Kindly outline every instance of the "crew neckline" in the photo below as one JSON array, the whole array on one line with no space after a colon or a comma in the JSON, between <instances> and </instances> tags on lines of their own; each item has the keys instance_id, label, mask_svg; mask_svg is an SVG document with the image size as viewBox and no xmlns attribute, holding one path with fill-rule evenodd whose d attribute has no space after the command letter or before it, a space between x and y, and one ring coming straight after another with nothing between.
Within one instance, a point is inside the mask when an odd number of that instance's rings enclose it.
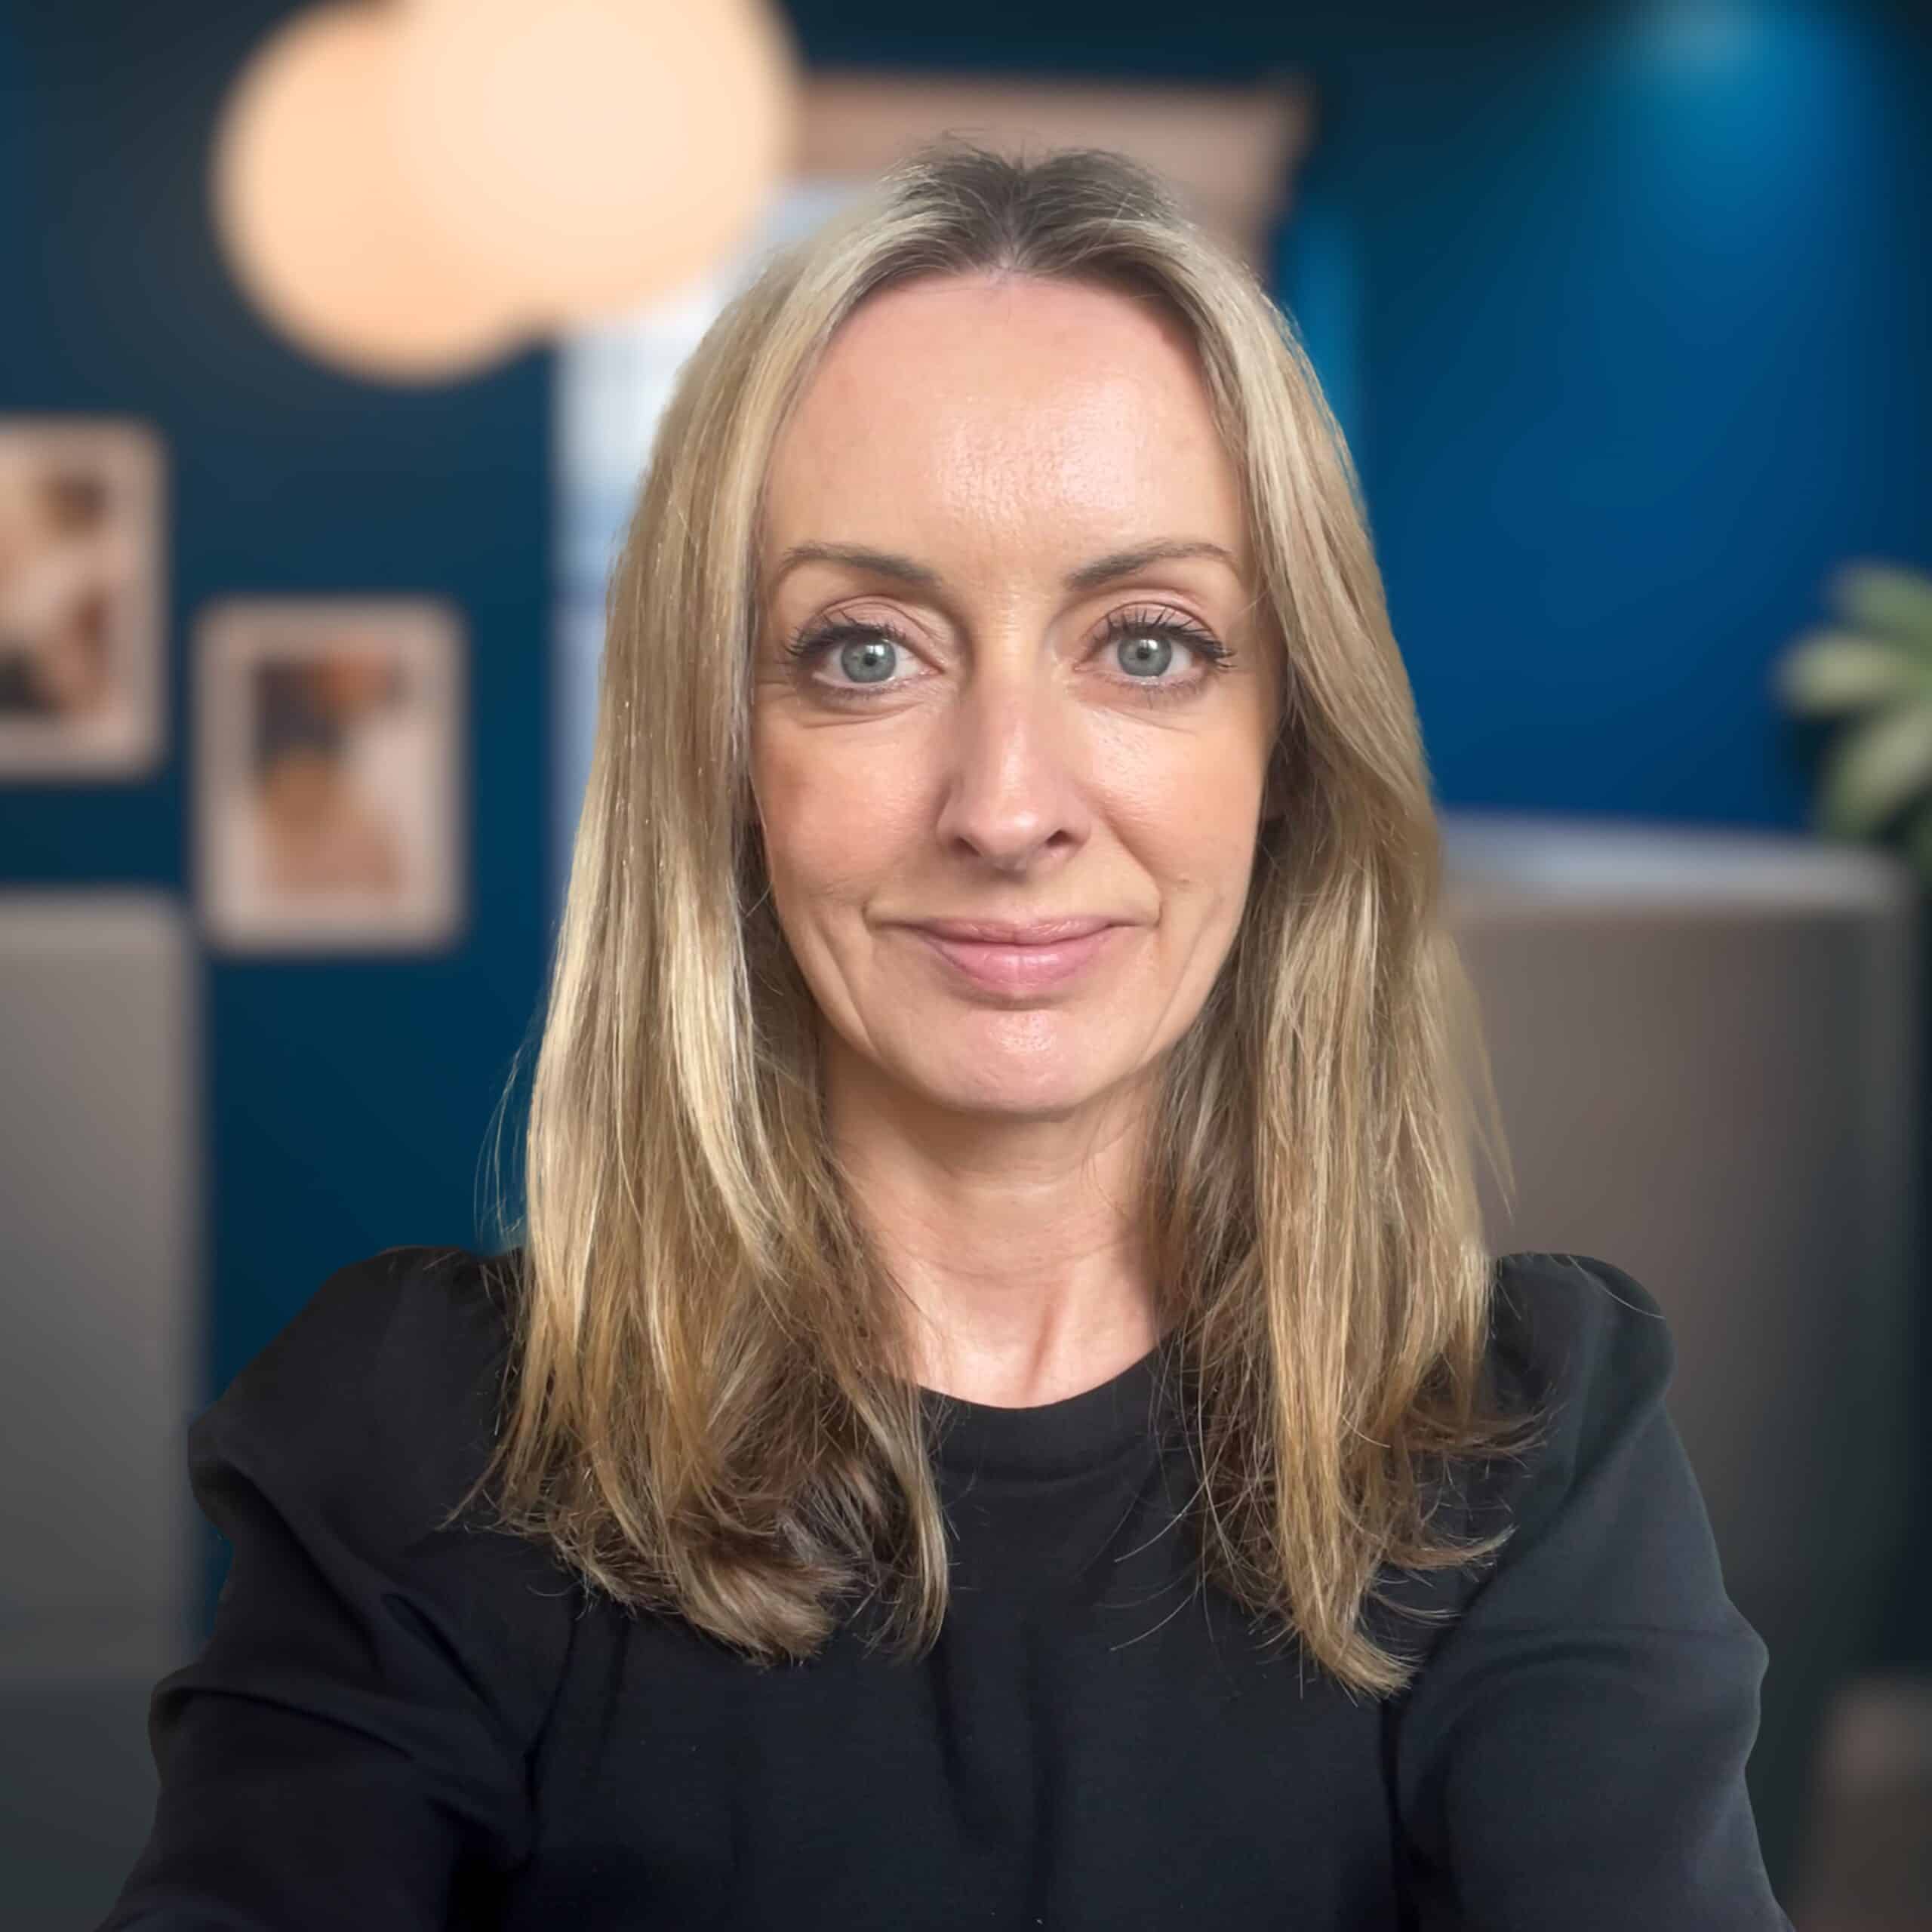
<instances>
[{"instance_id":1,"label":"crew neckline","mask_svg":"<svg viewBox=\"0 0 1932 1932\"><path fill-rule=\"evenodd\" d=\"M982 1404L921 1386L921 1401L936 1429L934 1456L941 1466L959 1472L1019 1478L1061 1476L1106 1463L1136 1442L1153 1441L1162 1361L1169 1349L1164 1337L1138 1361L1094 1387L1047 1404L1017 1407Z\"/></svg>"}]
</instances>

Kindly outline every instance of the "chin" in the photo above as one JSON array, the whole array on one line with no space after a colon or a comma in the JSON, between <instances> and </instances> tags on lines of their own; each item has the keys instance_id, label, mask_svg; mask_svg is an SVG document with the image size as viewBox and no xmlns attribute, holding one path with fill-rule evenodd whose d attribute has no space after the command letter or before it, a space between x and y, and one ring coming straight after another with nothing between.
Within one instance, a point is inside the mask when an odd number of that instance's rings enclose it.
<instances>
[{"instance_id":1,"label":"chin","mask_svg":"<svg viewBox=\"0 0 1932 1932\"><path fill-rule=\"evenodd\" d=\"M1101 1056L1060 1044L1043 1056L1036 1047L1001 1048L983 1044L968 1057L936 1063L929 1060L897 1076L934 1105L974 1114L1026 1118L1064 1116L1097 1100L1133 1074L1132 1066L1113 1067Z\"/></svg>"}]
</instances>

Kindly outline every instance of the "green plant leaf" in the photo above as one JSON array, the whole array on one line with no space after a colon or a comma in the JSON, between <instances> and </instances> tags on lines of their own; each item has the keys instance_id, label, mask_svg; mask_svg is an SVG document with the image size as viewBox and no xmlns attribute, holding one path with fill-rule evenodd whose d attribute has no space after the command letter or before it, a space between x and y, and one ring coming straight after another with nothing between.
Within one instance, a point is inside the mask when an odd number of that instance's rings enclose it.
<instances>
[{"instance_id":1,"label":"green plant leaf","mask_svg":"<svg viewBox=\"0 0 1932 1932\"><path fill-rule=\"evenodd\" d=\"M1894 709L1848 728L1829 750L1823 761L1818 798L1820 820L1826 829L1842 836L1857 837L1871 832L1932 783L1932 703L1915 703Z\"/></svg>"},{"instance_id":2,"label":"green plant leaf","mask_svg":"<svg viewBox=\"0 0 1932 1932\"><path fill-rule=\"evenodd\" d=\"M1932 658L1932 577L1907 567L1861 560L1842 565L1832 577L1832 592L1835 603L1850 627L1872 636L1894 638Z\"/></svg>"},{"instance_id":3,"label":"green plant leaf","mask_svg":"<svg viewBox=\"0 0 1932 1932\"><path fill-rule=\"evenodd\" d=\"M1893 642L1829 630L1809 633L1788 651L1774 669L1773 689L1787 709L1806 715L1837 713L1915 697L1932 697L1932 658L1921 660Z\"/></svg>"}]
</instances>

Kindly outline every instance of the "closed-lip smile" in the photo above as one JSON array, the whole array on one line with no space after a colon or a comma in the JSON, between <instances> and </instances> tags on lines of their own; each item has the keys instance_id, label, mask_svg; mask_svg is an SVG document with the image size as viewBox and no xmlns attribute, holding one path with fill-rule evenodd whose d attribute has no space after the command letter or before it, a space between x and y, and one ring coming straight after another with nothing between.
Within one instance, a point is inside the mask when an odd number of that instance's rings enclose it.
<instances>
[{"instance_id":1,"label":"closed-lip smile","mask_svg":"<svg viewBox=\"0 0 1932 1932\"><path fill-rule=\"evenodd\" d=\"M1103 916L1089 916L1029 922L977 919L948 918L908 922L937 937L962 941L1017 946L1044 946L1083 937L1120 921Z\"/></svg>"},{"instance_id":2,"label":"closed-lip smile","mask_svg":"<svg viewBox=\"0 0 1932 1932\"><path fill-rule=\"evenodd\" d=\"M1114 937L1131 922L1091 915L1029 921L951 918L908 923L907 929L918 934L934 954L944 960L955 986L968 983L992 995L1035 1000L1081 980L1121 943Z\"/></svg>"}]
</instances>

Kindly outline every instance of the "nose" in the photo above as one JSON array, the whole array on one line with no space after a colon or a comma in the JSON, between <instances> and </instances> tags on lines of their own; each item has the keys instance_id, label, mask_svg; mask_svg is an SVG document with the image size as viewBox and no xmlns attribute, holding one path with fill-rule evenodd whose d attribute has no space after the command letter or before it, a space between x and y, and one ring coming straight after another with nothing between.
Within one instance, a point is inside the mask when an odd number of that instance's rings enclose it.
<instances>
[{"instance_id":1,"label":"nose","mask_svg":"<svg viewBox=\"0 0 1932 1932\"><path fill-rule=\"evenodd\" d=\"M1083 749L1072 699L1058 688L1053 669L1029 652L1026 660L983 659L945 722L937 833L949 848L963 848L1004 872L1024 871L1041 853L1075 848L1086 839L1089 817Z\"/></svg>"}]
</instances>

